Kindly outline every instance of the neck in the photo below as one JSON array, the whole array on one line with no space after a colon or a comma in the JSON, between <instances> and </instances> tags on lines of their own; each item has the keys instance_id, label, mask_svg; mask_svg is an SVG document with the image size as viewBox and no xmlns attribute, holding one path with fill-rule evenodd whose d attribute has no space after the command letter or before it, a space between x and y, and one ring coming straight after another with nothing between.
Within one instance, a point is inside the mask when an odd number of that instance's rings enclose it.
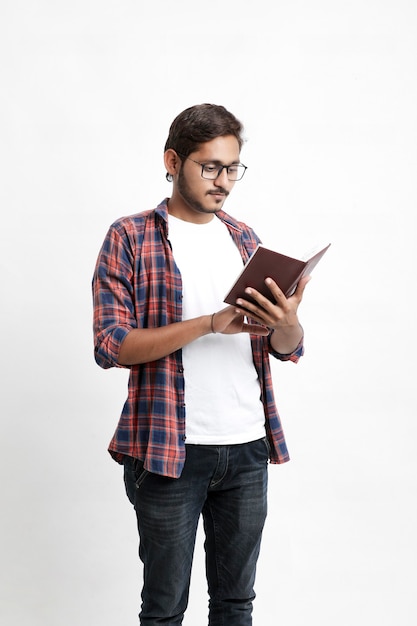
<instances>
[{"instance_id":1,"label":"neck","mask_svg":"<svg viewBox=\"0 0 417 626\"><path fill-rule=\"evenodd\" d=\"M192 208L180 199L176 199L173 195L168 201L168 213L173 216L184 221L200 224L209 223L213 219L215 214L218 211L201 211Z\"/></svg>"}]
</instances>

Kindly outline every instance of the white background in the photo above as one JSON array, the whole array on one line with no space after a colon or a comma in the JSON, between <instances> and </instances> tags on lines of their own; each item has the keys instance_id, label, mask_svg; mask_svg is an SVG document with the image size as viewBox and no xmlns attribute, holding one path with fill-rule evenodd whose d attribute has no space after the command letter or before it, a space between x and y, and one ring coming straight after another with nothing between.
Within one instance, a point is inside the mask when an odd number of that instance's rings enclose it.
<instances>
[{"instance_id":1,"label":"white background","mask_svg":"<svg viewBox=\"0 0 417 626\"><path fill-rule=\"evenodd\" d=\"M270 467L270 510L258 572L254 626L398 626L415 626L417 495L415 367L415 271L417 131L417 5L414 0L314 0L224 2L111 0L1 0L0 9L1 347L1 491L0 622L6 626L82 626L138 623L140 577L134 514L123 491L121 469L106 453L126 392L127 372L100 370L93 362L90 283L98 251L110 223L118 217L153 207L171 191L164 178L163 147L171 121L184 107L203 102L223 104L245 123L247 142L241 156L249 171L227 202L226 210L253 226L267 245L299 255L313 244L331 241L333 246L316 269L299 312L306 332L306 353L299 365L274 363L275 388L292 458L288 465ZM199 535L187 626L204 625L207 613L202 548Z\"/></svg>"}]
</instances>

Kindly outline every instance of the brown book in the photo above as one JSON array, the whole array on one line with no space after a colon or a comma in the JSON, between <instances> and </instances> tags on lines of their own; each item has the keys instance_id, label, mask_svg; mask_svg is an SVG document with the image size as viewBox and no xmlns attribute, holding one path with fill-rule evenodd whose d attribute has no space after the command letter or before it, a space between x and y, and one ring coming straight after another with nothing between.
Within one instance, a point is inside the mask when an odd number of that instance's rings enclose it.
<instances>
[{"instance_id":1,"label":"brown book","mask_svg":"<svg viewBox=\"0 0 417 626\"><path fill-rule=\"evenodd\" d=\"M259 244L245 265L232 288L223 301L234 306L238 297L249 301L253 301L245 292L245 288L250 287L255 289L273 302L272 294L264 281L268 276L274 280L287 297L291 296L296 289L298 283L303 276L309 275L330 246L329 244L305 260L296 259L271 250Z\"/></svg>"}]
</instances>

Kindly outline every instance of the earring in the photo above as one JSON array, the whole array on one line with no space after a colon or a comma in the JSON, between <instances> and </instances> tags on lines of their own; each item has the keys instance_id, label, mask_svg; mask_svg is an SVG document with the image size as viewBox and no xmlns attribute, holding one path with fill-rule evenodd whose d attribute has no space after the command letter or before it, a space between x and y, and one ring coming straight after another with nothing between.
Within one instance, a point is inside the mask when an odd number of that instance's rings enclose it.
<instances>
[{"instance_id":1,"label":"earring","mask_svg":"<svg viewBox=\"0 0 417 626\"><path fill-rule=\"evenodd\" d=\"M165 177L168 182L172 182L173 180L173 175L168 172L167 172Z\"/></svg>"}]
</instances>

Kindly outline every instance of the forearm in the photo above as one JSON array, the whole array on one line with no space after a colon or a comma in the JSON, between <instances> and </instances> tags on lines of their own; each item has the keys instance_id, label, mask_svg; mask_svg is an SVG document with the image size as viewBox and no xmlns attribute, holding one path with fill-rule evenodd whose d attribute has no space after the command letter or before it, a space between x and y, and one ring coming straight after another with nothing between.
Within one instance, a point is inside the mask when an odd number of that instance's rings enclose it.
<instances>
[{"instance_id":1,"label":"forearm","mask_svg":"<svg viewBox=\"0 0 417 626\"><path fill-rule=\"evenodd\" d=\"M164 357L180 349L189 343L203 336L212 332L211 323L211 315L203 316L157 328L143 329L134 329L130 331L121 344L119 352L118 361L120 365L129 366L142 363L151 362Z\"/></svg>"}]
</instances>

